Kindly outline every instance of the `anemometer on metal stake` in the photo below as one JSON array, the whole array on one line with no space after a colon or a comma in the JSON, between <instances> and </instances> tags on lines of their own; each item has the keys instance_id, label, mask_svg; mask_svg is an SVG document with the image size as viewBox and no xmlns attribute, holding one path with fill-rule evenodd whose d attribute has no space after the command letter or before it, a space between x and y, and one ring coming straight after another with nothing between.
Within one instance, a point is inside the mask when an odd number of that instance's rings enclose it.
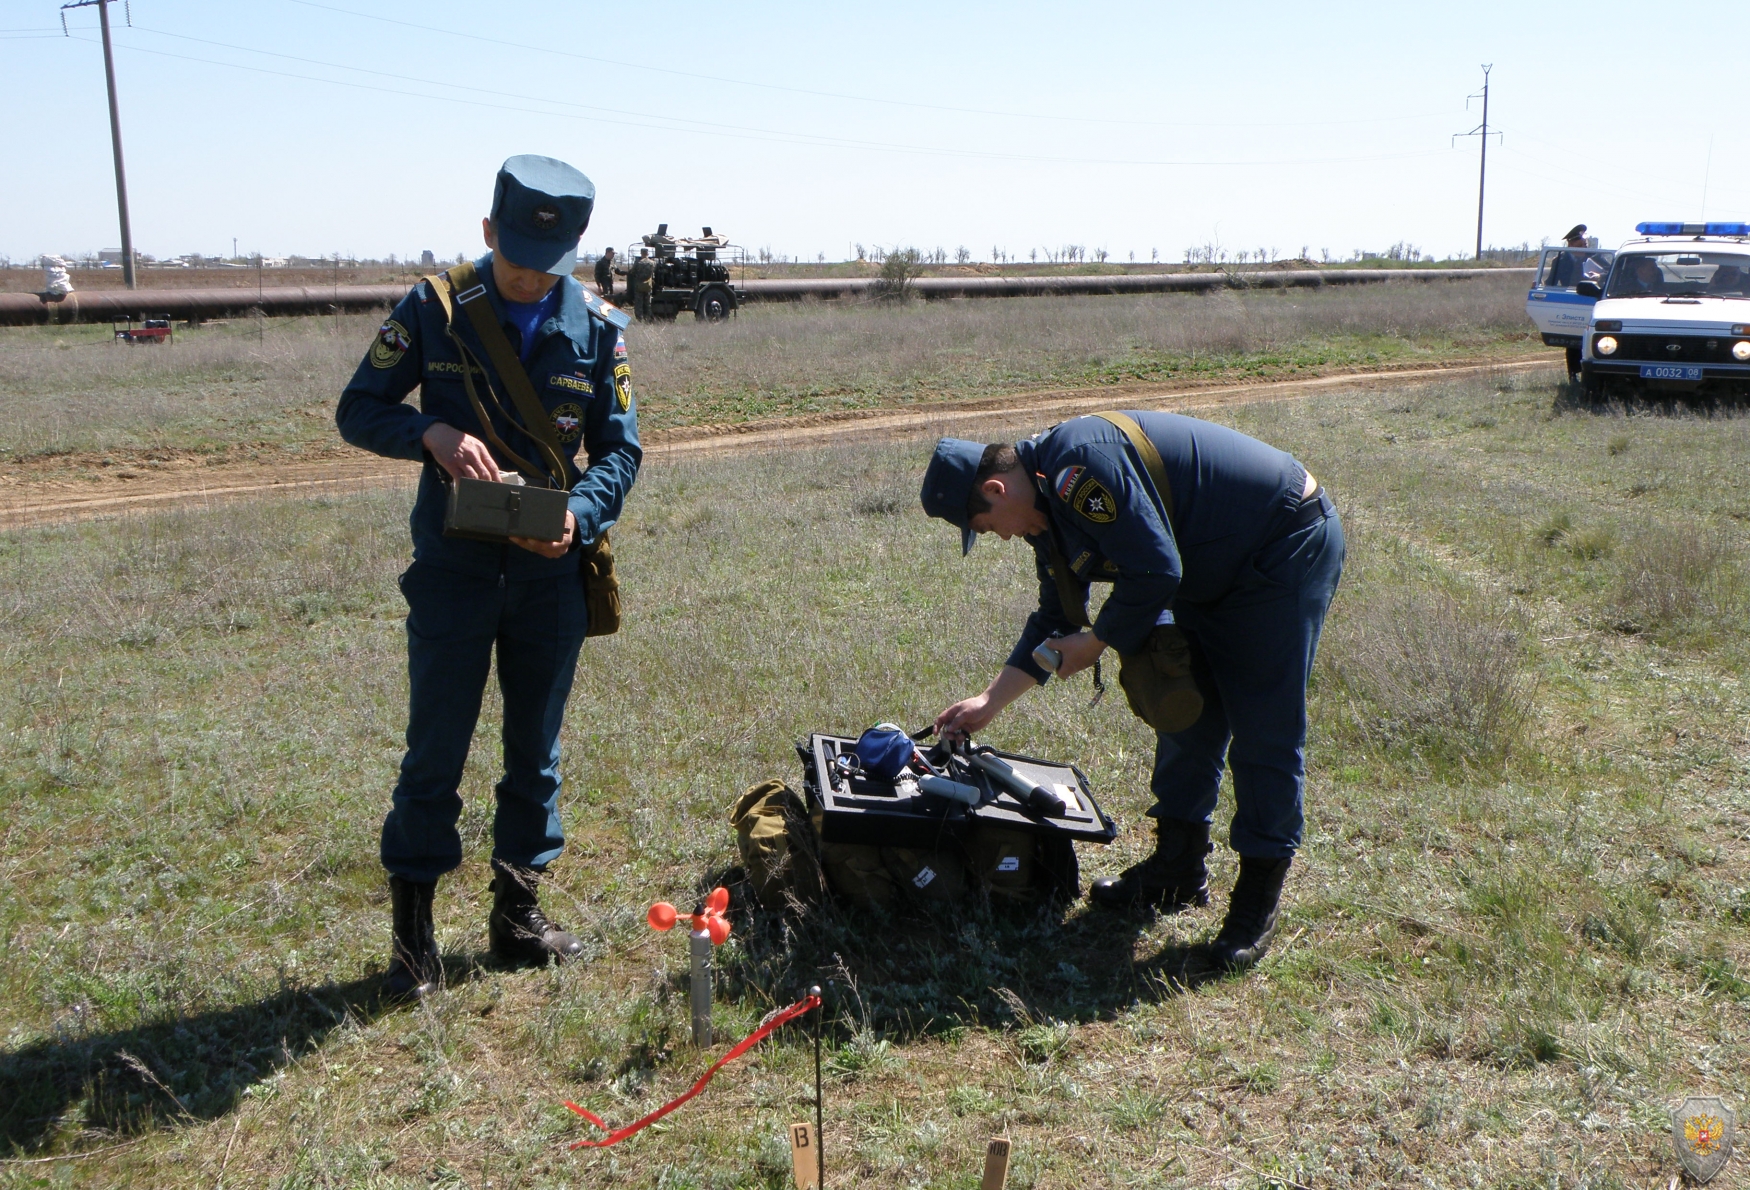
<instances>
[{"instance_id":1,"label":"anemometer on metal stake","mask_svg":"<svg viewBox=\"0 0 1750 1190\"><path fill-rule=\"evenodd\" d=\"M822 987L814 985L803 1000L769 1017L756 1031L725 1054L689 1092L628 1127L612 1133L602 1141L581 1141L571 1146L606 1146L628 1137L696 1095L722 1066L745 1052L782 1023L813 1011L815 1121L793 1123L788 1130L796 1190L825 1190L825 1180L822 1057ZM694 1042L703 1048L712 1045L711 1009L714 997L711 964L712 947L725 943L732 931L726 915L730 896L724 887L716 887L689 916L690 994ZM1005 1189L1011 1145L1007 1137L993 1138L987 1147L980 1190ZM682 917L670 902L655 902L647 913L647 923L660 933L672 930ZM594 1115L568 1102L568 1108L606 1130L607 1126Z\"/></svg>"},{"instance_id":2,"label":"anemometer on metal stake","mask_svg":"<svg viewBox=\"0 0 1750 1190\"><path fill-rule=\"evenodd\" d=\"M694 1044L705 1048L712 1044L711 1010L714 998L711 965L712 948L726 942L732 930L726 916L730 893L721 886L714 888L689 918L690 992ZM823 1190L825 1179L824 1153L821 1138L823 1128L821 1008L822 987L815 985L801 1004L810 1006L814 1012L815 1121L792 1124L788 1130L793 1156L793 1173L798 1190ZM677 909L669 902L655 902L648 911L647 922L655 930L666 933L680 921ZM742 1045L763 1035L763 1029Z\"/></svg>"}]
</instances>

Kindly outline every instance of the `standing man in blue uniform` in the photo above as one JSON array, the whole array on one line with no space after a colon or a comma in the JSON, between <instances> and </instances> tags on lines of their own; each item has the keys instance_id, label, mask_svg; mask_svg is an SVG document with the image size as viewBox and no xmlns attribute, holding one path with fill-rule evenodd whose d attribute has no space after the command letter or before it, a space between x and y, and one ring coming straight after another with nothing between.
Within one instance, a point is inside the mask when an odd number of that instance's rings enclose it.
<instances>
[{"instance_id":1,"label":"standing man in blue uniform","mask_svg":"<svg viewBox=\"0 0 1750 1190\"><path fill-rule=\"evenodd\" d=\"M473 264L421 282L395 307L342 395L335 419L346 442L381 455L425 462L411 518L414 561L398 581L408 604L410 707L405 755L381 837L381 859L390 876L394 941L385 991L398 998L423 996L442 982L431 912L436 882L461 863L458 786L495 651L503 706L503 776L496 786L490 943L495 955L506 962L544 962L580 954L581 942L546 919L535 896L540 874L562 851L558 733L588 623L580 559L617 520L642 460L623 332L629 319L573 279L577 245L593 211L594 185L581 172L556 159L525 154L503 163L483 230L488 252ZM513 538L508 546L444 535L448 487L458 477L496 481L514 465L537 469L524 480L569 489L565 536L557 542ZM549 422L544 434L559 450L544 454L462 304L483 301L517 357ZM545 474L560 451L566 475ZM418 409L404 400L418 387Z\"/></svg>"},{"instance_id":2,"label":"standing man in blue uniform","mask_svg":"<svg viewBox=\"0 0 1750 1190\"><path fill-rule=\"evenodd\" d=\"M1104 907L1174 911L1206 903L1210 826L1224 764L1232 767L1237 809L1228 838L1240 857L1239 876L1210 958L1227 969L1247 967L1263 955L1277 927L1281 889L1302 835L1307 681L1324 617L1340 575L1345 540L1335 508L1311 475L1290 455L1226 427L1166 412L1082 416L1013 446L941 439L923 480L924 511L960 527L966 552L979 533L1025 537L1035 551L1040 601L1001 671L984 692L948 707L936 719L937 729L954 737L980 731L1021 694L1048 679L1034 652L1042 643L1057 651L1059 677L1094 666L1109 645L1122 657L1121 681L1135 711L1158 731L1153 777L1157 846L1145 861L1091 886L1090 898ZM1088 584L1110 581L1112 590L1091 625L1086 614Z\"/></svg>"}]
</instances>

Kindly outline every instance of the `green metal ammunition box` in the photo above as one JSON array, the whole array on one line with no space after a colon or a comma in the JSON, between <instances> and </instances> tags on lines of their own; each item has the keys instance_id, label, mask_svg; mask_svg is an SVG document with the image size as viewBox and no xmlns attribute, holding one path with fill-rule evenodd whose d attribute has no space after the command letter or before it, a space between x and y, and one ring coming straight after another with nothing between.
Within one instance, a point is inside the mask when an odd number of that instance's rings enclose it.
<instances>
[{"instance_id":1,"label":"green metal ammunition box","mask_svg":"<svg viewBox=\"0 0 1750 1190\"><path fill-rule=\"evenodd\" d=\"M451 482L445 521L444 536L503 544L513 536L545 541L558 541L564 537L569 493L563 490L459 478Z\"/></svg>"}]
</instances>

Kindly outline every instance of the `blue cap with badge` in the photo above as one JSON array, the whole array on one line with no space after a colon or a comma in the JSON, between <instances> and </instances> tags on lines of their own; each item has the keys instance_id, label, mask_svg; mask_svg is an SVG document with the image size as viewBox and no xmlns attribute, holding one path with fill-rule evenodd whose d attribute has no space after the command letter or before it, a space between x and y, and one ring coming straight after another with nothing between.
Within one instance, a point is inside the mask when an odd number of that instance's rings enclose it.
<instances>
[{"instance_id":1,"label":"blue cap with badge","mask_svg":"<svg viewBox=\"0 0 1750 1190\"><path fill-rule=\"evenodd\" d=\"M945 520L962 530L963 556L969 552L978 534L969 526L968 503L973 491L975 478L986 448L983 443L944 437L938 443L924 476L921 493L922 506L928 516Z\"/></svg>"},{"instance_id":2,"label":"blue cap with badge","mask_svg":"<svg viewBox=\"0 0 1750 1190\"><path fill-rule=\"evenodd\" d=\"M499 252L512 264L558 276L570 275L575 267L578 242L589 221L595 196L595 186L582 172L557 159L536 155L518 155L505 160L498 174L491 211Z\"/></svg>"}]
</instances>

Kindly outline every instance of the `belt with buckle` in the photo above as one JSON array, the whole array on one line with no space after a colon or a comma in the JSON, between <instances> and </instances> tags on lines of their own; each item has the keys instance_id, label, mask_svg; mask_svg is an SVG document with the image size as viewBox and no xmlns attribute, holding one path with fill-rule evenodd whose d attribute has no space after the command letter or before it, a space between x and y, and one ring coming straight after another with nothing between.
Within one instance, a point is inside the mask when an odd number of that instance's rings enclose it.
<instances>
[{"instance_id":1,"label":"belt with buckle","mask_svg":"<svg viewBox=\"0 0 1750 1190\"><path fill-rule=\"evenodd\" d=\"M1327 496L1321 484L1315 488L1314 492L1304 498L1290 514L1282 530L1283 534L1298 531L1335 512L1334 505Z\"/></svg>"}]
</instances>

